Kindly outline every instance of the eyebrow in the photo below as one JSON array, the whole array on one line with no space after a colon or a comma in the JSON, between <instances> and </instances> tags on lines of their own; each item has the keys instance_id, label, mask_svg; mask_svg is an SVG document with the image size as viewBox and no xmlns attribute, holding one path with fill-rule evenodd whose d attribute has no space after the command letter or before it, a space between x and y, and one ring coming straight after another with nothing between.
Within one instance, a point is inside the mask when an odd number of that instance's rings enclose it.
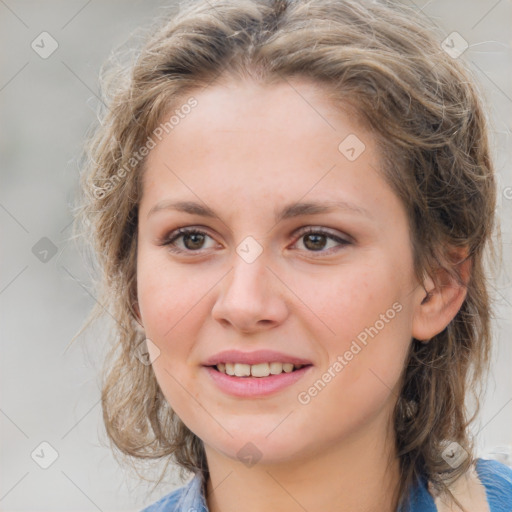
<instances>
[{"instance_id":1,"label":"eyebrow","mask_svg":"<svg viewBox=\"0 0 512 512\"><path fill-rule=\"evenodd\" d=\"M289 204L280 210L275 212L275 223L300 216L328 213L338 210L353 212L373 220L373 216L369 211L362 207L346 201L340 200L336 201L312 202L296 202ZM221 220L219 216L211 209L207 206L193 201L180 201L164 200L153 206L148 213L147 217L157 212L164 210L174 210L200 216Z\"/></svg>"}]
</instances>

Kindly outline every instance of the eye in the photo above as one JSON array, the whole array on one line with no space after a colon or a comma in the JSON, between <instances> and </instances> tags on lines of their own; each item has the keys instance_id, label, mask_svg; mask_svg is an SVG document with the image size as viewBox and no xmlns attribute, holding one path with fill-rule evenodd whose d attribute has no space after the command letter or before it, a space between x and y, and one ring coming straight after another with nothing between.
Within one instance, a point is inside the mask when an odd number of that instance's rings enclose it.
<instances>
[{"instance_id":1,"label":"eye","mask_svg":"<svg viewBox=\"0 0 512 512\"><path fill-rule=\"evenodd\" d=\"M161 245L168 246L170 251L179 253L184 252L196 252L202 249L206 249L203 246L207 237L211 238L206 232L195 228L180 228L167 235ZM176 242L181 238L184 246L185 247L177 247Z\"/></svg>"},{"instance_id":2,"label":"eye","mask_svg":"<svg viewBox=\"0 0 512 512\"><path fill-rule=\"evenodd\" d=\"M205 231L195 228L180 228L167 235L161 243L162 246L167 246L171 252L180 253L188 252L189 253L198 252L209 247L204 247L206 238L213 239ZM307 252L314 252L323 254L333 252L329 250L325 250L330 241L335 245L342 246L351 245L350 241L342 238L322 228L309 227L300 231L298 235L298 241L304 240L303 244ZM180 248L177 243L180 239L183 245ZM209 248L215 247L213 245ZM326 249L332 249L332 247Z\"/></svg>"},{"instance_id":3,"label":"eye","mask_svg":"<svg viewBox=\"0 0 512 512\"><path fill-rule=\"evenodd\" d=\"M328 253L333 252L324 250L328 244L329 241L334 242L342 246L350 245L351 242L321 228L308 227L300 232L298 241L302 241L308 252L313 252ZM331 247L327 249L332 249L332 245Z\"/></svg>"}]
</instances>

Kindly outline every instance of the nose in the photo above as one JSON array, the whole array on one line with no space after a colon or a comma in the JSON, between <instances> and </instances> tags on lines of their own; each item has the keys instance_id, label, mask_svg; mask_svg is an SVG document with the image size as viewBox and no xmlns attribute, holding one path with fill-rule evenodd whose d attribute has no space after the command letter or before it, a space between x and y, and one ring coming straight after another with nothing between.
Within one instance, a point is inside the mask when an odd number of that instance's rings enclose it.
<instances>
[{"instance_id":1,"label":"nose","mask_svg":"<svg viewBox=\"0 0 512 512\"><path fill-rule=\"evenodd\" d=\"M288 308L286 302L284 285L266 266L265 260L261 257L249 264L236 254L234 267L220 283L220 291L212 311L212 317L225 327L231 326L241 332L248 333L261 331L278 326L285 320L288 314Z\"/></svg>"}]
</instances>

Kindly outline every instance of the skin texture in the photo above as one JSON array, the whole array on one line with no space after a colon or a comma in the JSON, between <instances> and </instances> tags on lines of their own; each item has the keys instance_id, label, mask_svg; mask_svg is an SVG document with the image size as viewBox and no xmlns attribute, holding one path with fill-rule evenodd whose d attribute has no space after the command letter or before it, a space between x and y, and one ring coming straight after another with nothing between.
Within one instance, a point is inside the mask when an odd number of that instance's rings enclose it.
<instances>
[{"instance_id":1,"label":"skin texture","mask_svg":"<svg viewBox=\"0 0 512 512\"><path fill-rule=\"evenodd\" d=\"M415 280L407 215L401 203L379 173L379 158L372 135L353 122L353 117L331 108L317 85L299 80L265 87L251 82L224 81L193 94L199 104L150 152L146 165L143 194L139 207L137 271L139 317L147 336L160 351L152 366L164 396L186 425L204 442L211 478L208 483L208 506L212 512L277 510L284 511L394 510L393 490L399 478L390 417L399 391L399 381L412 337L425 341L443 330L459 309L466 291L440 275L440 288L428 277L423 286ZM216 387L201 364L207 358L227 348L245 351L271 349L309 359L314 367L298 382L268 397L246 399L227 396ZM345 200L367 210L370 216L342 210L275 221L274 212L295 201L334 201ZM306 404L298 402L298 394L308 390L350 347L361 331L385 323L329 383ZM160 200L192 200L217 212L219 219L165 209L147 215ZM163 243L175 229L190 226L206 232L205 238L179 237L173 245L185 252L174 253ZM261 245L262 253L250 264L237 254L236 247L249 235ZM366 149L352 162L338 148L342 140L354 133ZM236 454L247 442L256 446L262 458L249 468ZM350 243L343 244L329 238L306 236L299 231L305 227L322 228ZM386 313L394 304L399 310L390 320Z\"/></svg>"}]
</instances>

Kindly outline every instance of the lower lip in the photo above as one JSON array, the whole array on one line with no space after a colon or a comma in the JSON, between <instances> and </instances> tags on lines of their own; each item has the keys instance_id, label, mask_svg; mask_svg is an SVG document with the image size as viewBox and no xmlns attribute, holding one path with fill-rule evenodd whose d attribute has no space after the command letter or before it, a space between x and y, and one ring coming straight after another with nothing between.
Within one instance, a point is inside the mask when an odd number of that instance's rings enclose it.
<instances>
[{"instance_id":1,"label":"lower lip","mask_svg":"<svg viewBox=\"0 0 512 512\"><path fill-rule=\"evenodd\" d=\"M302 378L313 366L309 365L289 373L283 373L266 377L238 377L225 374L211 367L205 367L208 373L220 390L230 395L238 397L261 397L270 395L279 391L293 384Z\"/></svg>"}]
</instances>

